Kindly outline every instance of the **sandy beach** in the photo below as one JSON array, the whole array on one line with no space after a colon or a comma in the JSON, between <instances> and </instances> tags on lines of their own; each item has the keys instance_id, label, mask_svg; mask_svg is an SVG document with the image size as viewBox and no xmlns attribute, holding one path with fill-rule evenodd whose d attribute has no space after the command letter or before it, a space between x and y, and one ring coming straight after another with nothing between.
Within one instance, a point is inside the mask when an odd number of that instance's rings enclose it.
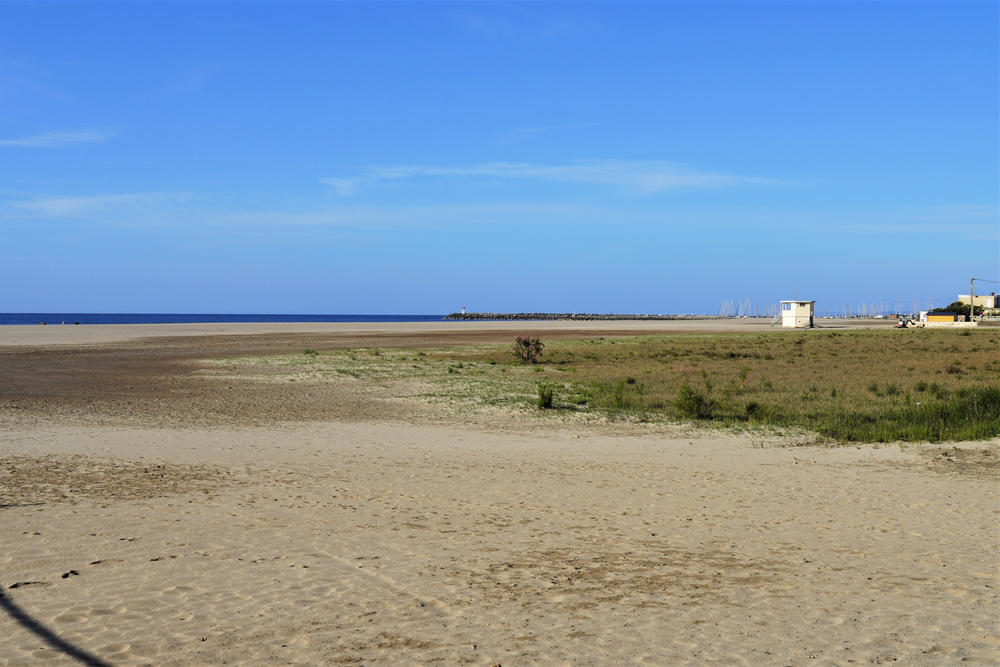
<instances>
[{"instance_id":1,"label":"sandy beach","mask_svg":"<svg viewBox=\"0 0 1000 667\"><path fill-rule=\"evenodd\" d=\"M673 425L523 422L503 415L444 416L419 403L360 389L350 381L283 386L206 374L203 361L220 357L354 347L420 347L509 341L515 331L552 338L682 331L768 331L766 321L713 320L698 322L327 324L112 325L0 327L0 602L0 662L7 664L263 664L724 664L775 665L1000 663L1000 524L997 502L999 441L941 445L819 445L803 435L752 436Z\"/></svg>"}]
</instances>

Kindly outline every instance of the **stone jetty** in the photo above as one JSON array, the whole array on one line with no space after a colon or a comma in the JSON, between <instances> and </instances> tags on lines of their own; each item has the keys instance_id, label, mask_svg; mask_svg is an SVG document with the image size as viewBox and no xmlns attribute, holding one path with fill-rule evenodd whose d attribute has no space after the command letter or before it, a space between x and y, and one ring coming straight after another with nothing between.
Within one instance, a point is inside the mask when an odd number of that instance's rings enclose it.
<instances>
[{"instance_id":1,"label":"stone jetty","mask_svg":"<svg viewBox=\"0 0 1000 667\"><path fill-rule=\"evenodd\" d=\"M732 319L723 316L662 314L618 314L572 313L488 313L468 312L466 313L452 313L443 318L447 320L506 320L510 321L523 320L572 320L587 321L664 320L703 320Z\"/></svg>"}]
</instances>

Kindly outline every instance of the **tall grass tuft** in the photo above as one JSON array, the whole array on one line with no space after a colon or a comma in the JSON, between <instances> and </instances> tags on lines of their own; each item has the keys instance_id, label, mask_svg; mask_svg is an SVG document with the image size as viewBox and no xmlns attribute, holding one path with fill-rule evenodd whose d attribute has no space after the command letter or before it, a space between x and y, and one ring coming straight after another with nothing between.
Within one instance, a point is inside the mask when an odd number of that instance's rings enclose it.
<instances>
[{"instance_id":1,"label":"tall grass tuft","mask_svg":"<svg viewBox=\"0 0 1000 667\"><path fill-rule=\"evenodd\" d=\"M678 388L676 397L673 404L684 417L698 419L711 419L718 408L718 403L710 398L708 389L703 391L694 388L686 382ZM759 406L750 410L755 412Z\"/></svg>"},{"instance_id":2,"label":"tall grass tuft","mask_svg":"<svg viewBox=\"0 0 1000 667\"><path fill-rule=\"evenodd\" d=\"M538 394L537 405L539 409L553 409L555 396L555 387L550 383L544 382L540 382L537 387Z\"/></svg>"}]
</instances>

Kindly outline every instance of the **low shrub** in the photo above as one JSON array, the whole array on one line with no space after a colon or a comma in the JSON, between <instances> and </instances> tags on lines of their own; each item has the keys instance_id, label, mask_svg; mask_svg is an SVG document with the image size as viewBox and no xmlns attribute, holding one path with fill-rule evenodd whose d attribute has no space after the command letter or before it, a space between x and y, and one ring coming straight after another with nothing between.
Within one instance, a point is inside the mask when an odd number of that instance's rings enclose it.
<instances>
[{"instance_id":1,"label":"low shrub","mask_svg":"<svg viewBox=\"0 0 1000 667\"><path fill-rule=\"evenodd\" d=\"M678 389L674 405L684 417L699 419L711 419L718 407L718 403L710 398L707 390L703 391L695 389L685 381Z\"/></svg>"},{"instance_id":2,"label":"low shrub","mask_svg":"<svg viewBox=\"0 0 1000 667\"><path fill-rule=\"evenodd\" d=\"M523 363L533 364L537 362L544 348L544 344L537 338L531 338L527 336L517 336L512 351L515 357Z\"/></svg>"},{"instance_id":3,"label":"low shrub","mask_svg":"<svg viewBox=\"0 0 1000 667\"><path fill-rule=\"evenodd\" d=\"M611 395L611 407L618 410L627 409L633 407L633 401L628 392L628 385L631 384L626 381L620 381L615 384L614 389Z\"/></svg>"},{"instance_id":4,"label":"low shrub","mask_svg":"<svg viewBox=\"0 0 1000 667\"><path fill-rule=\"evenodd\" d=\"M552 384L544 382L540 382L537 387L538 395L537 406L541 409L550 409L554 406L555 392L555 388Z\"/></svg>"}]
</instances>

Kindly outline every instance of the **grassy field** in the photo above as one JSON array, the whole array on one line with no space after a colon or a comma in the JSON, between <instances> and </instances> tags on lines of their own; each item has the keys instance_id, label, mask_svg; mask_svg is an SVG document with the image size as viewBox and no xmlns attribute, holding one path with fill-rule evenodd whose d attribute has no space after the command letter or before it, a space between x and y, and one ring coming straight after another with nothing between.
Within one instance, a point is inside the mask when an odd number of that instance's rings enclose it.
<instances>
[{"instance_id":1,"label":"grassy field","mask_svg":"<svg viewBox=\"0 0 1000 667\"><path fill-rule=\"evenodd\" d=\"M524 364L514 357L512 345L461 347L425 351L386 349L382 350L315 351L293 356L232 360L225 363L272 367L269 375L279 380L317 381L348 376L376 383L407 379L427 385L420 397L462 405L501 406L553 415L577 413L638 420L696 421L703 424L803 428L840 441L927 441L988 439L1000 435L1000 329L961 330L911 329L899 330L796 331L755 334L695 334L548 342L537 364Z\"/></svg>"}]
</instances>

